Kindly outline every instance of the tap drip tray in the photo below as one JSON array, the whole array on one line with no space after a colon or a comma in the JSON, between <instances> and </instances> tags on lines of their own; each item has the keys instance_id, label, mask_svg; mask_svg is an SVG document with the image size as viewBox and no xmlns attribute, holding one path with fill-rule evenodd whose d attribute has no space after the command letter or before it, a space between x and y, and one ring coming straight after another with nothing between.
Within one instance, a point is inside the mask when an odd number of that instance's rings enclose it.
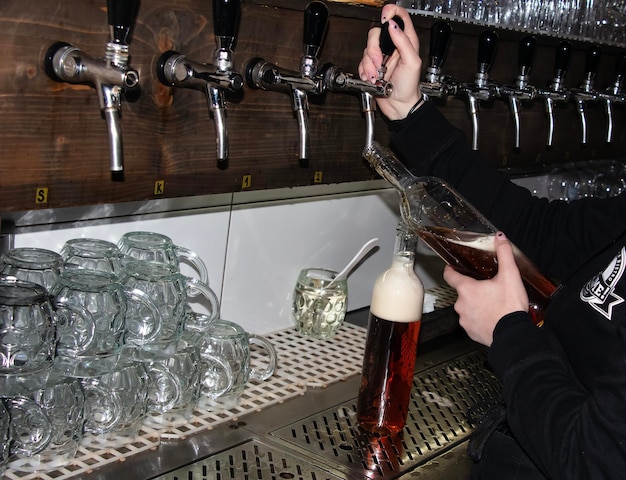
<instances>
[{"instance_id":1,"label":"tap drip tray","mask_svg":"<svg viewBox=\"0 0 626 480\"><path fill-rule=\"evenodd\" d=\"M464 459L464 476L468 474L469 462L465 456L465 441L473 429L466 420L466 412L477 405L487 408L498 395L500 388L499 382L486 367L486 349L477 349L417 372L414 377L411 403L406 428L397 436L385 436L366 434L359 429L355 420L356 398L330 406L315 413L265 432L258 430L255 425L279 423L278 415L289 405L258 414L273 415L272 419L260 419L242 427L253 432L249 439L236 446L159 477L159 479L312 479L383 479L403 477L422 478L422 468L432 468L432 463L455 448ZM314 411L314 401L308 404L309 412ZM438 478L429 469L428 478ZM447 478L461 478L448 474Z\"/></svg>"}]
</instances>

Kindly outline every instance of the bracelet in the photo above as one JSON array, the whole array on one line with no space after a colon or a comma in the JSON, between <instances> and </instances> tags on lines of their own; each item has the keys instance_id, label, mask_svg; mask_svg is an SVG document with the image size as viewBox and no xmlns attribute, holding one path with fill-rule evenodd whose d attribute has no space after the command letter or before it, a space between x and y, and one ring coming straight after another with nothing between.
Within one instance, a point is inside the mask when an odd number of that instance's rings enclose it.
<instances>
[{"instance_id":1,"label":"bracelet","mask_svg":"<svg viewBox=\"0 0 626 480\"><path fill-rule=\"evenodd\" d=\"M409 111L407 115L407 117L411 116L427 99L427 97L422 93L419 99L412 107Z\"/></svg>"}]
</instances>

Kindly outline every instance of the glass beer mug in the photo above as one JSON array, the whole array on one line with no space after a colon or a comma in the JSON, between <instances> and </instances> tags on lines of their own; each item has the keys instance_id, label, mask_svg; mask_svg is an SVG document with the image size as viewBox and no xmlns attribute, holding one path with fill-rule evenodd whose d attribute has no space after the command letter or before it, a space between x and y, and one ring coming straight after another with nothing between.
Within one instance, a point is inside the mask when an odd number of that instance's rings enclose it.
<instances>
[{"instance_id":1,"label":"glass beer mug","mask_svg":"<svg viewBox=\"0 0 626 480\"><path fill-rule=\"evenodd\" d=\"M459 272L477 279L491 279L497 272L497 261L494 242L497 228L456 191L440 179L433 177L414 177L390 151L375 141L363 150L363 156L377 172L397 189L401 197L400 204L401 216L410 228L440 257ZM529 297L529 312L536 325L543 324L543 314L557 286L542 274L532 262L517 248L513 246L514 255Z\"/></svg>"}]
</instances>

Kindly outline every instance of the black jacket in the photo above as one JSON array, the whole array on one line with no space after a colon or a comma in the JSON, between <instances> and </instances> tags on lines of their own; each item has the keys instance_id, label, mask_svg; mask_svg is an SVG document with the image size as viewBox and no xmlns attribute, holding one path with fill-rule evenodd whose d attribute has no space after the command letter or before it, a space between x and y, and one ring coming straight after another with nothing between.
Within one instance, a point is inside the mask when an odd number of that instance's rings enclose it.
<instances>
[{"instance_id":1,"label":"black jacket","mask_svg":"<svg viewBox=\"0 0 626 480\"><path fill-rule=\"evenodd\" d=\"M502 382L508 423L513 439L499 433L491 437L477 471L482 471L482 478L619 479L626 477L626 295L626 219L626 194L608 199L584 199L568 203L536 198L526 189L513 184L505 174L489 166L481 154L470 149L463 134L449 123L431 101L405 120L391 123L391 145L413 174L437 176L447 181L486 216L535 262L542 272L561 283L545 314L545 326L536 328L524 312L511 314L498 321L488 360Z\"/></svg>"}]
</instances>

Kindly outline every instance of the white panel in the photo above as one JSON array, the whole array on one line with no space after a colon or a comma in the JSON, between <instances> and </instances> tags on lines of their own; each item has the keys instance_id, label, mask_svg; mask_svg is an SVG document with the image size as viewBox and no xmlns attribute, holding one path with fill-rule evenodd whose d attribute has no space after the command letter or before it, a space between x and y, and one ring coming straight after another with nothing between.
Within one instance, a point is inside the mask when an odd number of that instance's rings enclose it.
<instances>
[{"instance_id":1,"label":"white panel","mask_svg":"<svg viewBox=\"0 0 626 480\"><path fill-rule=\"evenodd\" d=\"M376 277L390 264L395 238L395 231L398 221L398 194L394 191L387 189L360 194L328 196L286 202L269 202L256 205L244 205L233 210L222 299L222 317L240 324L252 333L265 333L292 326L291 311L292 291L299 271L306 267L322 267L340 270L369 238L380 237L380 247L358 267L348 279L349 311L369 305L372 287ZM440 271L441 262L428 254L424 256L429 269L432 263ZM424 275L424 283L432 283L430 275Z\"/></svg>"},{"instance_id":2,"label":"white panel","mask_svg":"<svg viewBox=\"0 0 626 480\"><path fill-rule=\"evenodd\" d=\"M211 287L221 300L222 317L237 322L252 333L264 334L291 326L291 295L298 273L302 268L314 266L339 270L349 261L365 242L374 237L380 237L380 247L355 270L348 280L349 296L348 310L352 311L369 305L372 287L376 278L390 263L398 220L398 195L393 189L378 189L370 191L333 193L297 199L267 200L257 199L257 203L235 202L234 206L209 207L163 213L139 214L96 220L82 220L19 228L15 236L15 246L41 247L59 251L68 239L78 237L99 238L115 242L126 232L134 230L152 231L168 235L177 244L195 251L207 264ZM423 246L418 251L417 270L427 289L441 283L442 262ZM201 310L201 304L193 307Z\"/></svg>"},{"instance_id":3,"label":"white panel","mask_svg":"<svg viewBox=\"0 0 626 480\"><path fill-rule=\"evenodd\" d=\"M110 220L75 222L66 228L57 227L46 230L33 229L15 235L15 247L39 247L59 251L67 240L73 238L98 238L116 243L125 232L139 230L156 232L169 236L175 244L188 248L198 254L207 265L211 287L219 296L221 288L228 232L229 212L222 209L205 209L200 212L193 211L182 212L176 215L158 216L132 216L115 219L113 224Z\"/></svg>"}]
</instances>

